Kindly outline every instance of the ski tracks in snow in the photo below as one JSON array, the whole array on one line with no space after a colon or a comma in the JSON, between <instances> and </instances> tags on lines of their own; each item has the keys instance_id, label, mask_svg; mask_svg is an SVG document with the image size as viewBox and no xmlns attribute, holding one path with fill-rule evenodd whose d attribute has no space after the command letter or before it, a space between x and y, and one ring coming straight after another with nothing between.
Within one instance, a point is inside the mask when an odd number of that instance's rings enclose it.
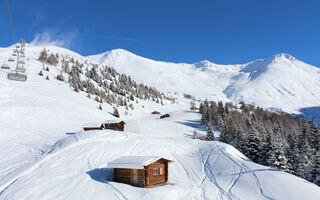
<instances>
[{"instance_id":1,"label":"ski tracks in snow","mask_svg":"<svg viewBox=\"0 0 320 200\"><path fill-rule=\"evenodd\" d=\"M217 152L216 157L215 157L213 162L213 166L211 166L210 162L208 162L211 155L212 157L212 151L217 147L217 143L215 146L211 147L207 157L206 158L204 163L203 161L204 169L204 173L209 180L216 186L218 190L218 194L217 198L220 199L225 199L222 197L225 197L230 200L234 199L233 198L228 192L226 192L222 186L220 186L218 182L216 177L213 172L212 172L215 165L218 159L221 155L220 153L219 155L219 151Z\"/></svg>"},{"instance_id":2,"label":"ski tracks in snow","mask_svg":"<svg viewBox=\"0 0 320 200\"><path fill-rule=\"evenodd\" d=\"M262 197L269 200L274 200L274 198L270 197L264 193L263 189L260 183L259 179L255 173L255 170L253 170L244 164L237 161L236 161L229 156L219 147L218 147L220 152L227 158L236 165L240 168L240 172L234 176L237 178L234 178L232 182L226 191L230 194L232 195L232 189L237 183L241 175L245 173L250 173L252 178L256 185ZM239 199L238 197L237 199Z\"/></svg>"},{"instance_id":3,"label":"ski tracks in snow","mask_svg":"<svg viewBox=\"0 0 320 200\"><path fill-rule=\"evenodd\" d=\"M119 191L121 190L119 190L114 186L104 179L100 174L95 171L93 171L95 176L99 181L103 182L105 187L112 192L117 199L122 200L127 200L127 198L123 195L124 194ZM88 167L90 170L94 170L95 169L94 164L93 166L89 160L88 159L87 165L88 163Z\"/></svg>"}]
</instances>

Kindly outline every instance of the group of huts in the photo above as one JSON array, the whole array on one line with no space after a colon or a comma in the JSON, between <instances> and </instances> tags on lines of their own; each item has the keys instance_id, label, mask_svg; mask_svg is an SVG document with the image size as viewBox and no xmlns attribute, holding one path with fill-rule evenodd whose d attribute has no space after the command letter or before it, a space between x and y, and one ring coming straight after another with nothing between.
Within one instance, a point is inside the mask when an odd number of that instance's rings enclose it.
<instances>
[{"instance_id":1,"label":"group of huts","mask_svg":"<svg viewBox=\"0 0 320 200\"><path fill-rule=\"evenodd\" d=\"M163 114L165 115L161 115L160 118L161 119L170 117L170 115L168 114ZM150 114L153 114L160 115L160 112L158 111L154 111Z\"/></svg>"},{"instance_id":2,"label":"group of huts","mask_svg":"<svg viewBox=\"0 0 320 200\"><path fill-rule=\"evenodd\" d=\"M167 159L157 156L123 156L118 158L113 161L108 163L108 168L113 168L113 180L117 182L124 183L139 187L152 187L157 186L164 185L168 183L168 165L172 160ZM119 131L124 131L124 125L127 124L123 121L118 122L112 121L108 121L98 126L89 126L83 127L84 131L99 130L109 129ZM170 117L169 113L160 116L160 119ZM160 112L155 111L150 114L155 114L160 115Z\"/></svg>"},{"instance_id":3,"label":"group of huts","mask_svg":"<svg viewBox=\"0 0 320 200\"><path fill-rule=\"evenodd\" d=\"M119 131L124 131L124 125L127 124L123 121L118 122L114 121L108 121L105 123L103 123L99 126L87 126L83 128L85 130L83 131L98 130L109 129Z\"/></svg>"}]
</instances>

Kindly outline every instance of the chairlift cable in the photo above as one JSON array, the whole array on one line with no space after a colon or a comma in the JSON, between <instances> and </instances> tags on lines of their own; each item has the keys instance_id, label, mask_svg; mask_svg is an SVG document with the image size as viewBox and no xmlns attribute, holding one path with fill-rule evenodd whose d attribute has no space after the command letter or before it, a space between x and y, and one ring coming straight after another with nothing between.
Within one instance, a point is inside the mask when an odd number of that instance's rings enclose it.
<instances>
[{"instance_id":1,"label":"chairlift cable","mask_svg":"<svg viewBox=\"0 0 320 200\"><path fill-rule=\"evenodd\" d=\"M26 81L27 79L27 78L26 74L22 74L26 71L23 71L23 73L18 73L19 57L19 53L18 47L16 43L16 39L14 29L12 17L10 7L9 2L10 1L6 0L9 14L12 30L14 42L17 53L16 68L15 73L8 73L7 77L9 80L22 81Z\"/></svg>"},{"instance_id":2,"label":"chairlift cable","mask_svg":"<svg viewBox=\"0 0 320 200\"><path fill-rule=\"evenodd\" d=\"M12 17L10 7L9 2L10 1L6 0L9 14L11 23L12 31L13 33L14 43L16 43L16 41L14 29Z\"/></svg>"}]
</instances>

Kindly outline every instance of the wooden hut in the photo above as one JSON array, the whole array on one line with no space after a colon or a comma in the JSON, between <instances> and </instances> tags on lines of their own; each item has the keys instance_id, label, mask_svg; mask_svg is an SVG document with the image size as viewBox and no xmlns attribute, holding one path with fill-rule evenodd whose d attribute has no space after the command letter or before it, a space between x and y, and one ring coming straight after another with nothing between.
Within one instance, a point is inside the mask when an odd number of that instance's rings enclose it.
<instances>
[{"instance_id":1,"label":"wooden hut","mask_svg":"<svg viewBox=\"0 0 320 200\"><path fill-rule=\"evenodd\" d=\"M83 131L97 130L103 130L104 129L104 125L102 123L101 126L97 127L99 126L95 127L93 126L87 127L82 128L85 130Z\"/></svg>"},{"instance_id":2,"label":"wooden hut","mask_svg":"<svg viewBox=\"0 0 320 200\"><path fill-rule=\"evenodd\" d=\"M114 173L114 181L118 182L125 183L135 186L142 187L152 187L167 184L168 180L168 163L173 161L161 157L155 156L123 156L107 164L109 168L114 168L113 175Z\"/></svg>"},{"instance_id":3,"label":"wooden hut","mask_svg":"<svg viewBox=\"0 0 320 200\"><path fill-rule=\"evenodd\" d=\"M169 114L165 114L165 115L160 116L160 119L166 118L171 116Z\"/></svg>"},{"instance_id":4,"label":"wooden hut","mask_svg":"<svg viewBox=\"0 0 320 200\"><path fill-rule=\"evenodd\" d=\"M104 124L104 128L107 129L115 130L120 131L124 131L124 127L125 123L124 121L117 122L109 121L105 123Z\"/></svg>"},{"instance_id":5,"label":"wooden hut","mask_svg":"<svg viewBox=\"0 0 320 200\"><path fill-rule=\"evenodd\" d=\"M161 113L158 111L154 111L150 114L155 114L159 115Z\"/></svg>"}]
</instances>

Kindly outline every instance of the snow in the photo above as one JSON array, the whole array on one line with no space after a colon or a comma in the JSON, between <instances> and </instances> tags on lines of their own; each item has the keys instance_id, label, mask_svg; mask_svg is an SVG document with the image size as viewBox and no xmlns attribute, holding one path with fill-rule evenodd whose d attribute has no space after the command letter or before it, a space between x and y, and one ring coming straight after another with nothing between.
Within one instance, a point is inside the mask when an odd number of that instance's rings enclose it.
<instances>
[{"instance_id":1,"label":"snow","mask_svg":"<svg viewBox=\"0 0 320 200\"><path fill-rule=\"evenodd\" d=\"M308 108L320 106L320 69L298 60L292 56L284 53L278 54L265 59L256 60L245 64L229 65L219 65L206 60L193 64L160 62L138 56L121 49L118 49L97 55L89 56L87 58L96 62L113 67L120 72L130 75L134 79L157 88L162 91L177 92L181 94L189 94L197 98L219 101L219 100L226 101L253 103L261 107L279 110L290 113L299 114L309 117L307 119L317 118L320 114L312 112L303 113L302 111L308 111Z\"/></svg>"},{"instance_id":2,"label":"snow","mask_svg":"<svg viewBox=\"0 0 320 200\"><path fill-rule=\"evenodd\" d=\"M204 141L191 139L194 128L202 136L206 131L199 125L200 116L197 112L189 110L189 100L178 98L178 103L162 106L153 102L140 100L126 116L124 108L119 108L120 119L116 118L112 115L113 107L105 103L102 104L103 110L98 109L100 103L86 97L86 93L76 93L66 84L53 78L61 71L59 67L50 66L50 72L44 71L45 77L37 75L43 66L36 59L43 47L26 46L26 66L28 81L24 82L9 81L6 77L8 70L0 70L0 158L0 199L105 199L263 199L300 199L311 200L320 198L320 187L295 176L267 167L255 164L231 146L217 141ZM198 94L202 97L214 97L213 93L217 91L218 97L229 98L220 90L233 81L231 77L238 74L237 70L244 70L244 67L236 67L230 71L213 65L207 70L188 64L173 64L161 62L162 74L157 61L134 60L129 53L121 67L133 68L134 76L139 77L137 66L131 64L135 61L143 70L149 62L151 68L145 81L141 75L141 81L157 84L162 82L162 89L176 90L182 93ZM169 166L169 185L152 188L140 188L112 181L113 170L107 164L123 156L143 156L152 158L159 157L167 158L174 161ZM126 123L124 132L108 130L82 132L83 123L100 124L106 120L122 120ZM286 62L284 69L293 68L304 76L315 73L311 83L317 83L318 70L299 61L288 61L281 58L277 62ZM57 47L46 47L51 52L73 56L84 61L95 62L95 61L65 49ZM0 48L0 64L6 63L12 52L10 48ZM275 68L280 67L279 63L268 62L267 70L259 75L255 80ZM169 118L159 119L159 116L150 114L154 110L171 114ZM245 84L251 72L240 72ZM157 79L152 82L153 72L158 70ZM220 85L215 83L215 78L224 79ZM120 57L128 53L119 51ZM182 77L173 78L181 72ZM309 103L317 104L311 98ZM316 99L318 94L315 89L314 94ZM45 81L46 74L51 78ZM174 83L171 87L167 81ZM213 73L209 71L223 71ZM210 93L206 90L211 87ZM298 98L301 94L295 93ZM208 86L204 81L210 82ZM123 65L128 61L128 66ZM309 90L304 93L309 95ZM140 69L141 73L147 73Z\"/></svg>"},{"instance_id":3,"label":"snow","mask_svg":"<svg viewBox=\"0 0 320 200\"><path fill-rule=\"evenodd\" d=\"M148 165L161 159L161 157L157 156L123 156L121 157L116 159L111 162L108 163L108 168L125 168L140 169L144 169L145 166L149 166Z\"/></svg>"}]
</instances>

